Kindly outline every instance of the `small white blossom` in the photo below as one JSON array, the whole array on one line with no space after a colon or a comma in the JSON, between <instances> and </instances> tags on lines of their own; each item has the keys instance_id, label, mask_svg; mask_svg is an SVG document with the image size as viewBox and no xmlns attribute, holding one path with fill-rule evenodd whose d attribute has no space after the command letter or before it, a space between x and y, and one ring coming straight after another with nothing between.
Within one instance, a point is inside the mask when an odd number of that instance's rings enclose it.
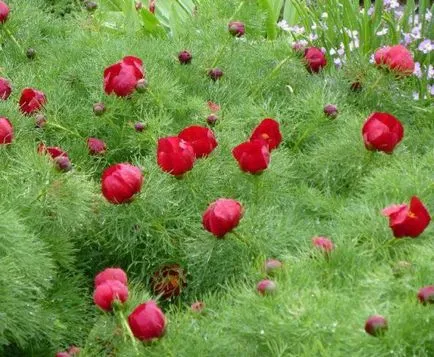
<instances>
[{"instance_id":1,"label":"small white blossom","mask_svg":"<svg viewBox=\"0 0 434 357\"><path fill-rule=\"evenodd\" d=\"M375 10L374 6L371 6L367 11L368 16L372 16Z\"/></svg>"},{"instance_id":2,"label":"small white blossom","mask_svg":"<svg viewBox=\"0 0 434 357\"><path fill-rule=\"evenodd\" d=\"M341 68L343 63L341 59L340 58L336 58L334 59L334 63L336 67L337 68Z\"/></svg>"},{"instance_id":3,"label":"small white blossom","mask_svg":"<svg viewBox=\"0 0 434 357\"><path fill-rule=\"evenodd\" d=\"M425 20L429 22L430 22L432 18L432 14L430 10L428 10L426 11Z\"/></svg>"},{"instance_id":4,"label":"small white blossom","mask_svg":"<svg viewBox=\"0 0 434 357\"><path fill-rule=\"evenodd\" d=\"M413 73L417 78L422 78L422 73L421 66L419 62L415 62L415 67Z\"/></svg>"},{"instance_id":5,"label":"small white blossom","mask_svg":"<svg viewBox=\"0 0 434 357\"><path fill-rule=\"evenodd\" d=\"M303 34L305 32L305 28L302 26L294 25L296 26L289 27L289 31L293 32L294 34L299 35Z\"/></svg>"},{"instance_id":6,"label":"small white blossom","mask_svg":"<svg viewBox=\"0 0 434 357\"><path fill-rule=\"evenodd\" d=\"M413 92L412 96L413 94L413 99L417 101L418 100L420 99L419 93L417 92Z\"/></svg>"},{"instance_id":7,"label":"small white blossom","mask_svg":"<svg viewBox=\"0 0 434 357\"><path fill-rule=\"evenodd\" d=\"M329 54L332 56L336 54L336 49L332 48L329 50Z\"/></svg>"},{"instance_id":8,"label":"small white blossom","mask_svg":"<svg viewBox=\"0 0 434 357\"><path fill-rule=\"evenodd\" d=\"M429 39L426 39L419 44L418 49L420 51L424 53L424 54L428 54L430 52L434 49L434 42Z\"/></svg>"},{"instance_id":9,"label":"small white blossom","mask_svg":"<svg viewBox=\"0 0 434 357\"><path fill-rule=\"evenodd\" d=\"M372 64L376 63L375 62L375 58L374 54L371 54L369 62Z\"/></svg>"},{"instance_id":10,"label":"small white blossom","mask_svg":"<svg viewBox=\"0 0 434 357\"><path fill-rule=\"evenodd\" d=\"M383 28L383 29L377 32L376 35L379 36L383 36L387 34L388 32L388 28Z\"/></svg>"},{"instance_id":11,"label":"small white blossom","mask_svg":"<svg viewBox=\"0 0 434 357\"><path fill-rule=\"evenodd\" d=\"M434 84L432 85L428 85L428 93L432 96L434 96Z\"/></svg>"},{"instance_id":12,"label":"small white blossom","mask_svg":"<svg viewBox=\"0 0 434 357\"><path fill-rule=\"evenodd\" d=\"M416 26L411 30L411 36L415 39L421 39L421 26L420 24Z\"/></svg>"},{"instance_id":13,"label":"small white blossom","mask_svg":"<svg viewBox=\"0 0 434 357\"><path fill-rule=\"evenodd\" d=\"M318 39L318 35L314 33L310 33L308 37L311 42L316 40Z\"/></svg>"},{"instance_id":14,"label":"small white blossom","mask_svg":"<svg viewBox=\"0 0 434 357\"><path fill-rule=\"evenodd\" d=\"M427 78L430 79L434 79L434 67L433 65L429 65L428 68Z\"/></svg>"},{"instance_id":15,"label":"small white blossom","mask_svg":"<svg viewBox=\"0 0 434 357\"><path fill-rule=\"evenodd\" d=\"M327 19L328 17L328 13L327 12L323 12L321 15L322 20L323 19Z\"/></svg>"},{"instance_id":16,"label":"small white blossom","mask_svg":"<svg viewBox=\"0 0 434 357\"><path fill-rule=\"evenodd\" d=\"M281 21L277 23L277 26L284 31L288 32L290 31L290 27L287 22L286 20L281 20Z\"/></svg>"}]
</instances>

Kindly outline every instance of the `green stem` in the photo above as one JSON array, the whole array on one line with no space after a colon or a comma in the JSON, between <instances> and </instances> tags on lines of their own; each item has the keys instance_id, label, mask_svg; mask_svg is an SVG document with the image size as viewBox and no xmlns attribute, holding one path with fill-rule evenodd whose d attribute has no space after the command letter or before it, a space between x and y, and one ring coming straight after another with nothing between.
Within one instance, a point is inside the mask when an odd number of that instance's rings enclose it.
<instances>
[{"instance_id":1,"label":"green stem","mask_svg":"<svg viewBox=\"0 0 434 357\"><path fill-rule=\"evenodd\" d=\"M116 311L118 315L118 319L121 324L126 332L131 341L133 346L137 356L138 354L139 356L138 345L137 347L137 342L133 334L121 309L123 307L119 307L119 308L114 311Z\"/></svg>"},{"instance_id":2,"label":"green stem","mask_svg":"<svg viewBox=\"0 0 434 357\"><path fill-rule=\"evenodd\" d=\"M236 231L232 231L231 233L236 237L237 237L238 240L244 243L248 246L250 246L250 242L240 234Z\"/></svg>"},{"instance_id":3,"label":"green stem","mask_svg":"<svg viewBox=\"0 0 434 357\"><path fill-rule=\"evenodd\" d=\"M261 88L263 83L266 82L275 75L286 62L292 58L291 56L288 56L277 64L269 74L258 84L251 94L251 96L255 96L257 93Z\"/></svg>"},{"instance_id":4,"label":"green stem","mask_svg":"<svg viewBox=\"0 0 434 357\"><path fill-rule=\"evenodd\" d=\"M71 131L71 130L64 127L56 123L51 122L47 122L47 125L50 127L52 127L60 129L71 134L77 137L82 138L82 136L77 132Z\"/></svg>"},{"instance_id":5,"label":"green stem","mask_svg":"<svg viewBox=\"0 0 434 357\"><path fill-rule=\"evenodd\" d=\"M225 42L220 48L220 49L216 55L216 56L210 68L214 68L221 56L223 52L226 48L228 42L233 40L232 39L230 36L228 36ZM242 1L237 8L229 20L228 23L232 21L244 5L244 1Z\"/></svg>"},{"instance_id":6,"label":"green stem","mask_svg":"<svg viewBox=\"0 0 434 357\"><path fill-rule=\"evenodd\" d=\"M7 27L4 27L4 30L10 38L22 53L24 53L24 51L22 47L19 43L15 37L10 31Z\"/></svg>"}]
</instances>

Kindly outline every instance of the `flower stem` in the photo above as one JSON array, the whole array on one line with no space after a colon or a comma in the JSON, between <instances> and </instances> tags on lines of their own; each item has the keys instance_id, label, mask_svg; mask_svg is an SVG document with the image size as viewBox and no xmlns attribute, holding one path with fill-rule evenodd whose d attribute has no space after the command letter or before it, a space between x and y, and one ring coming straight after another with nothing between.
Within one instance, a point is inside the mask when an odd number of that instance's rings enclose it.
<instances>
[{"instance_id":1,"label":"flower stem","mask_svg":"<svg viewBox=\"0 0 434 357\"><path fill-rule=\"evenodd\" d=\"M138 354L139 356L138 345L137 347L137 342L129 326L122 310L121 311L122 307L120 307L116 310L118 317L118 319L122 326L126 332L131 341L133 346L137 356Z\"/></svg>"},{"instance_id":2,"label":"flower stem","mask_svg":"<svg viewBox=\"0 0 434 357\"><path fill-rule=\"evenodd\" d=\"M48 126L51 127L49 126L60 129L73 135L77 137L82 138L82 136L77 132L71 131L71 130L64 127L56 123L51 122L47 122Z\"/></svg>"},{"instance_id":3,"label":"flower stem","mask_svg":"<svg viewBox=\"0 0 434 357\"><path fill-rule=\"evenodd\" d=\"M10 31L7 27L4 27L4 30L10 38L22 53L24 53L24 51L22 47L19 43L15 37Z\"/></svg>"},{"instance_id":4,"label":"flower stem","mask_svg":"<svg viewBox=\"0 0 434 357\"><path fill-rule=\"evenodd\" d=\"M236 237L237 237L238 240L244 243L248 246L250 246L250 242L239 233L236 231L232 231L231 233Z\"/></svg>"}]
</instances>

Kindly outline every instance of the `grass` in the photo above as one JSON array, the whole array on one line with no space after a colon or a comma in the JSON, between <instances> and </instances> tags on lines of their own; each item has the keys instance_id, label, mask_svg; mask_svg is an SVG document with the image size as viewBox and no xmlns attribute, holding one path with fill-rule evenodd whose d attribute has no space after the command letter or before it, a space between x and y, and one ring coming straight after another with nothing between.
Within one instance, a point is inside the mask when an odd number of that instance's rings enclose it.
<instances>
[{"instance_id":1,"label":"grass","mask_svg":"<svg viewBox=\"0 0 434 357\"><path fill-rule=\"evenodd\" d=\"M367 57L355 52L341 71L330 65L319 75L309 75L283 35L272 41L264 39L263 30L268 18L255 3L246 3L238 12L237 19L246 22L246 40L229 38L226 27L239 1L202 1L196 14L176 37L147 36L141 32L116 32L105 29L95 16L80 10L79 4L62 2L52 7L42 0L9 1L12 12L6 26L23 48L34 47L38 56L30 61L1 28L0 76L9 78L14 86L10 100L0 103L0 115L8 117L15 127L16 139L10 147L0 149L0 315L0 353L5 356L48 356L73 344L82 347L81 356L135 356L133 345L120 334L112 315L99 313L92 303L92 279L96 273L108 266L120 266L128 272L131 295L126 307L128 311L153 295L148 284L153 272L166 263L179 263L187 272L188 288L172 303L160 302L169 318L167 334L159 341L139 347L142 356L433 356L434 335L431 328L434 318L433 307L418 305L416 295L419 288L433 283L433 230L431 226L417 239L394 240L381 209L391 204L407 202L415 194L434 212L433 172L434 153L432 100L415 101L412 96L418 81L412 77L400 80L371 66ZM219 121L214 129L219 145L209 158L200 160L181 181L161 172L155 160L157 138L175 134L188 125L206 123L208 99L220 104ZM271 165L261 176L252 176L240 172L230 150L248 137L252 129L266 116L280 121L284 142L273 152ZM126 55L136 55L145 62L150 91L127 100L103 95L103 69ZM110 164L129 161L143 168L145 181L141 194L129 205L109 205L100 194L100 175ZM372 111L387 111L399 118L405 127L404 140L392 155L367 152L360 133L364 121ZM218 241L201 227L201 216L208 204L221 196L240 200L247 211L237 230L243 240L232 234ZM45 111L48 123L43 130L34 129L34 118L21 116L17 106L20 90L28 85L44 91L49 99ZM275 278L279 289L275 296L259 297L254 287L264 276L261 266L269 256L284 261L284 269ZM35 152L40 140L68 151L75 169L67 174L57 172L50 161ZM376 312L389 320L389 330L383 338L369 337L363 330L365 319ZM337 247L328 259L314 251L310 238L317 235L328 235ZM88 155L86 144L87 137L101 138L108 144L107 154L99 159ZM223 78L215 84L206 77L206 70L215 64L225 72ZM193 53L192 65L180 66L175 56L185 48ZM322 107L331 102L340 109L337 120L325 118ZM108 110L102 117L93 116L92 104L103 100ZM392 270L399 260L411 262L411 267L398 277ZM189 305L199 299L207 304L203 315L190 312ZM349 91L350 83L362 75L362 92ZM144 120L149 127L142 133L134 132L133 123ZM75 10L61 16L64 6Z\"/></svg>"}]
</instances>

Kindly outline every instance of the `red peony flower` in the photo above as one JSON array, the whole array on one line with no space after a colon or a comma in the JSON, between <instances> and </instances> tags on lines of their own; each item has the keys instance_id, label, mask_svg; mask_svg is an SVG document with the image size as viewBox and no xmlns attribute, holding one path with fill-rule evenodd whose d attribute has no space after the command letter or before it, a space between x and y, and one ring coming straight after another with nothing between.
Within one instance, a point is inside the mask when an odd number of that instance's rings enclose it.
<instances>
[{"instance_id":1,"label":"red peony flower","mask_svg":"<svg viewBox=\"0 0 434 357\"><path fill-rule=\"evenodd\" d=\"M89 154L94 155L100 155L105 153L106 151L106 146L105 142L99 139L95 138L88 138L87 141L87 145L89 150Z\"/></svg>"},{"instance_id":2,"label":"red peony flower","mask_svg":"<svg viewBox=\"0 0 434 357\"><path fill-rule=\"evenodd\" d=\"M195 125L183 129L179 134L178 137L183 140L189 143L193 148L196 158L200 158L208 156L217 146L218 144L215 137L213 132L208 128Z\"/></svg>"},{"instance_id":3,"label":"red peony flower","mask_svg":"<svg viewBox=\"0 0 434 357\"><path fill-rule=\"evenodd\" d=\"M135 337L143 341L149 341L155 339L161 338L164 334L166 326L166 319L164 314L155 302L155 301L150 300L136 307L132 313L128 317L128 322L132 332Z\"/></svg>"},{"instance_id":4,"label":"red peony flower","mask_svg":"<svg viewBox=\"0 0 434 357\"><path fill-rule=\"evenodd\" d=\"M116 280L120 282L124 285L127 285L128 280L127 275L123 269L119 268L106 268L106 269L96 275L94 282L95 288L108 280Z\"/></svg>"},{"instance_id":5,"label":"red peony flower","mask_svg":"<svg viewBox=\"0 0 434 357\"><path fill-rule=\"evenodd\" d=\"M12 124L8 119L4 117L0 117L0 145L5 144L10 144L12 141L14 137L14 130Z\"/></svg>"},{"instance_id":6,"label":"red peony flower","mask_svg":"<svg viewBox=\"0 0 434 357\"><path fill-rule=\"evenodd\" d=\"M269 150L268 145L264 140L254 140L246 142L239 145L232 150L233 157L238 161L239 166L242 171L247 172L254 174L260 173L265 170L268 166L270 161L270 154Z\"/></svg>"},{"instance_id":7,"label":"red peony flower","mask_svg":"<svg viewBox=\"0 0 434 357\"><path fill-rule=\"evenodd\" d=\"M397 205L392 205L386 208L382 211L383 215L389 217L389 225L392 230L394 235L396 238L407 237L415 238L422 234L425 229L429 224L431 219L430 215L426 208L417 196L412 196L409 206L405 204Z\"/></svg>"},{"instance_id":8,"label":"red peony flower","mask_svg":"<svg viewBox=\"0 0 434 357\"><path fill-rule=\"evenodd\" d=\"M46 147L44 143L41 142L38 146L37 151L40 154L48 154L50 155L52 159L56 159L56 158L61 156L68 157L68 155L64 150L59 147Z\"/></svg>"},{"instance_id":9,"label":"red peony flower","mask_svg":"<svg viewBox=\"0 0 434 357\"><path fill-rule=\"evenodd\" d=\"M379 66L383 66L392 71L400 75L406 76L411 75L414 71L415 65L413 57L411 53L407 48L402 45L398 45L390 47L388 46L378 49L374 55L374 59L378 67Z\"/></svg>"},{"instance_id":10,"label":"red peony flower","mask_svg":"<svg viewBox=\"0 0 434 357\"><path fill-rule=\"evenodd\" d=\"M362 131L365 147L369 150L375 151L376 150L391 154L398 143L402 140L404 133L404 129L399 120L389 113L375 112L370 115L363 126Z\"/></svg>"},{"instance_id":11,"label":"red peony flower","mask_svg":"<svg viewBox=\"0 0 434 357\"><path fill-rule=\"evenodd\" d=\"M279 127L279 123L273 119L269 118L265 118L253 131L250 140L262 139L268 143L269 149L270 152L279 146L282 140L282 135Z\"/></svg>"},{"instance_id":12,"label":"red peony flower","mask_svg":"<svg viewBox=\"0 0 434 357\"><path fill-rule=\"evenodd\" d=\"M184 288L186 287L186 277L183 269L177 264L163 266L160 270L156 271L151 279L151 284L153 291L156 295L161 295L165 299L169 299L175 296L179 296Z\"/></svg>"},{"instance_id":13,"label":"red peony flower","mask_svg":"<svg viewBox=\"0 0 434 357\"><path fill-rule=\"evenodd\" d=\"M368 318L365 324L365 331L369 334L373 336L377 336L382 335L386 332L388 328L388 324L386 319L382 316L378 315L373 315Z\"/></svg>"},{"instance_id":14,"label":"red peony flower","mask_svg":"<svg viewBox=\"0 0 434 357\"><path fill-rule=\"evenodd\" d=\"M235 36L236 37L242 37L245 33L245 24L239 21L231 21L228 25L228 29L231 35Z\"/></svg>"},{"instance_id":15,"label":"red peony flower","mask_svg":"<svg viewBox=\"0 0 434 357\"><path fill-rule=\"evenodd\" d=\"M222 237L237 227L244 213L241 203L232 199L220 198L209 205L203 215L202 222L205 229L210 232L218 238Z\"/></svg>"},{"instance_id":16,"label":"red peony flower","mask_svg":"<svg viewBox=\"0 0 434 357\"><path fill-rule=\"evenodd\" d=\"M432 286L426 286L420 289L417 296L419 301L423 304L425 305L428 304L434 304L434 285L430 285Z\"/></svg>"},{"instance_id":17,"label":"red peony flower","mask_svg":"<svg viewBox=\"0 0 434 357\"><path fill-rule=\"evenodd\" d=\"M115 93L118 97L125 97L131 94L136 90L136 86L139 81L145 77L142 60L133 56L126 56L120 61L108 67L104 71L104 89L107 94Z\"/></svg>"},{"instance_id":18,"label":"red peony flower","mask_svg":"<svg viewBox=\"0 0 434 357\"><path fill-rule=\"evenodd\" d=\"M274 281L266 279L261 281L257 284L257 290L260 295L269 295L275 293L276 289L277 289L277 285Z\"/></svg>"},{"instance_id":19,"label":"red peony flower","mask_svg":"<svg viewBox=\"0 0 434 357\"><path fill-rule=\"evenodd\" d=\"M329 238L319 236L317 237L312 238L312 242L314 246L322 250L326 253L330 253L334 248L334 244L333 243Z\"/></svg>"},{"instance_id":20,"label":"red peony flower","mask_svg":"<svg viewBox=\"0 0 434 357\"><path fill-rule=\"evenodd\" d=\"M21 112L26 115L30 115L35 112L39 111L46 103L47 101L46 97L44 93L38 90L31 88L26 88L22 91L19 103Z\"/></svg>"},{"instance_id":21,"label":"red peony flower","mask_svg":"<svg viewBox=\"0 0 434 357\"><path fill-rule=\"evenodd\" d=\"M9 13L9 9L8 5L4 2L0 0L0 24L5 23L8 17Z\"/></svg>"},{"instance_id":22,"label":"red peony flower","mask_svg":"<svg viewBox=\"0 0 434 357\"><path fill-rule=\"evenodd\" d=\"M94 303L102 309L109 312L112 308L113 303L117 300L123 303L128 299L128 288L118 280L108 280L101 284L96 287L93 295Z\"/></svg>"},{"instance_id":23,"label":"red peony flower","mask_svg":"<svg viewBox=\"0 0 434 357\"><path fill-rule=\"evenodd\" d=\"M143 176L141 171L139 168L128 163L120 163L109 167L103 172L102 179L102 193L108 201L114 204L120 204L130 202L136 194L140 193L143 182Z\"/></svg>"},{"instance_id":24,"label":"red peony flower","mask_svg":"<svg viewBox=\"0 0 434 357\"><path fill-rule=\"evenodd\" d=\"M306 69L311 73L317 73L328 64L325 56L321 49L315 47L312 47L305 49L304 58Z\"/></svg>"},{"instance_id":25,"label":"red peony flower","mask_svg":"<svg viewBox=\"0 0 434 357\"><path fill-rule=\"evenodd\" d=\"M195 161L195 151L191 144L178 137L166 137L158 140L157 153L157 162L162 170L175 176L180 176L192 169Z\"/></svg>"},{"instance_id":26,"label":"red peony flower","mask_svg":"<svg viewBox=\"0 0 434 357\"><path fill-rule=\"evenodd\" d=\"M12 91L12 89L10 83L7 79L3 78L0 77L0 100L7 100L9 97Z\"/></svg>"}]
</instances>

